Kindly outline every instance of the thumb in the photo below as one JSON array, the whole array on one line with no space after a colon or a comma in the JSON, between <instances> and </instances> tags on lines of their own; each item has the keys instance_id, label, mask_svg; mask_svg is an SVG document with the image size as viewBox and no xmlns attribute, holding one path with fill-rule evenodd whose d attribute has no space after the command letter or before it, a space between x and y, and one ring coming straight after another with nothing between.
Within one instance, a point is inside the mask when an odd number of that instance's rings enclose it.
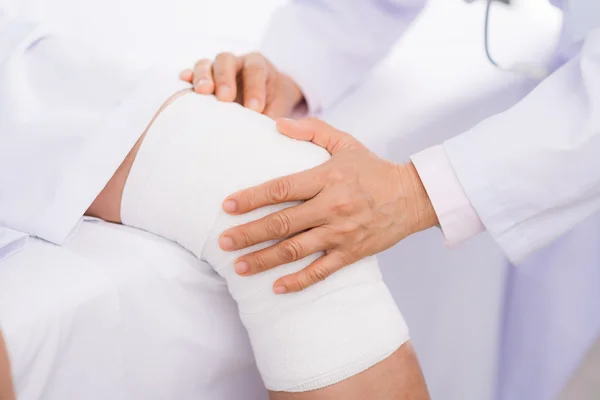
<instances>
[{"instance_id":1,"label":"thumb","mask_svg":"<svg viewBox=\"0 0 600 400\"><path fill-rule=\"evenodd\" d=\"M357 146L359 143L355 138L348 134L338 130L321 120L314 118L298 120L283 118L276 121L278 130L283 134L291 138L299 140L308 141L326 149L332 155L341 150Z\"/></svg>"},{"instance_id":2,"label":"thumb","mask_svg":"<svg viewBox=\"0 0 600 400\"><path fill-rule=\"evenodd\" d=\"M277 119L290 114L292 107L285 101L278 99L270 102L268 100L263 114L273 119Z\"/></svg>"}]
</instances>

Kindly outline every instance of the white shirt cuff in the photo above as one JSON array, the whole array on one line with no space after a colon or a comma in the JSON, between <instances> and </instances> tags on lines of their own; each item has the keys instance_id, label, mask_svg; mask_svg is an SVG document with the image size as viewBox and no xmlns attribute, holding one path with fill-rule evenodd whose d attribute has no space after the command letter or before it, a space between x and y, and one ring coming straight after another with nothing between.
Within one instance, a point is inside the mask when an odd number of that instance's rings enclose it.
<instances>
[{"instance_id":1,"label":"white shirt cuff","mask_svg":"<svg viewBox=\"0 0 600 400\"><path fill-rule=\"evenodd\" d=\"M438 145L427 149L412 156L411 159L427 192L436 213L448 247L453 247L485 230L481 220L473 208L454 171L442 145Z\"/></svg>"}]
</instances>

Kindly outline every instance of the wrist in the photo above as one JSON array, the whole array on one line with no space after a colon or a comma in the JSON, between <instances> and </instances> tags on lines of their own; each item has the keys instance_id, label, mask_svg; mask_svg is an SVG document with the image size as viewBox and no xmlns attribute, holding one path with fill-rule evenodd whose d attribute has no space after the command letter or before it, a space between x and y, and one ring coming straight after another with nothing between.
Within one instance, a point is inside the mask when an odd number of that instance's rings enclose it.
<instances>
[{"instance_id":1,"label":"wrist","mask_svg":"<svg viewBox=\"0 0 600 400\"><path fill-rule=\"evenodd\" d=\"M408 205L407 209L411 212L414 219L412 226L412 234L439 225L438 218L428 194L413 163L408 163L399 165L405 192L408 199Z\"/></svg>"}]
</instances>

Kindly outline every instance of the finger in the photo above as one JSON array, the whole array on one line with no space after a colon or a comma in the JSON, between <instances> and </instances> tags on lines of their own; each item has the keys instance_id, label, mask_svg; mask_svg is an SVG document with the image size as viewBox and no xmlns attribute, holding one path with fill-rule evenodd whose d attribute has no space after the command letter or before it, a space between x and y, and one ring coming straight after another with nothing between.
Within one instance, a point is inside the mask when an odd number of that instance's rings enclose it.
<instances>
[{"instance_id":1,"label":"finger","mask_svg":"<svg viewBox=\"0 0 600 400\"><path fill-rule=\"evenodd\" d=\"M197 93L206 94L210 94L214 93L214 84L212 76L212 61L207 59L203 59L198 61L195 65L194 70L194 74L193 81L194 89Z\"/></svg>"},{"instance_id":2,"label":"finger","mask_svg":"<svg viewBox=\"0 0 600 400\"><path fill-rule=\"evenodd\" d=\"M277 127L282 134L295 139L312 142L324 148L332 155L342 149L350 147L355 147L361 143L350 135L334 128L321 120L313 118L301 120L296 120L283 118L277 120Z\"/></svg>"},{"instance_id":3,"label":"finger","mask_svg":"<svg viewBox=\"0 0 600 400\"><path fill-rule=\"evenodd\" d=\"M193 70L189 69L186 69L182 71L179 76L180 79L187 82L192 83L193 77L194 75Z\"/></svg>"},{"instance_id":4,"label":"finger","mask_svg":"<svg viewBox=\"0 0 600 400\"><path fill-rule=\"evenodd\" d=\"M323 188L322 178L320 178L319 167L317 167L306 171L275 179L254 187L248 188L227 197L223 202L222 207L225 212L232 214L243 214L261 207L292 201L306 200L315 197Z\"/></svg>"},{"instance_id":5,"label":"finger","mask_svg":"<svg viewBox=\"0 0 600 400\"><path fill-rule=\"evenodd\" d=\"M213 75L216 92L216 97L220 100L230 102L235 100L237 94L236 79L238 70L236 57L230 53L220 53L215 59L213 66Z\"/></svg>"},{"instance_id":6,"label":"finger","mask_svg":"<svg viewBox=\"0 0 600 400\"><path fill-rule=\"evenodd\" d=\"M290 115L292 108L287 102L279 98L273 99L267 99L267 103L263 112L267 116L273 119L284 117Z\"/></svg>"},{"instance_id":7,"label":"finger","mask_svg":"<svg viewBox=\"0 0 600 400\"><path fill-rule=\"evenodd\" d=\"M222 233L219 239L220 246L223 250L230 251L243 249L256 244L271 240L282 239L310 228L324 224L327 218L323 205L317 201L313 202L311 201L276 212L258 220L239 226L229 229Z\"/></svg>"},{"instance_id":8,"label":"finger","mask_svg":"<svg viewBox=\"0 0 600 400\"><path fill-rule=\"evenodd\" d=\"M234 268L237 274L244 275L251 275L269 270L278 266L291 263L302 259L310 255L327 249L329 242L327 238L328 233L325 229L315 228L280 242L275 245L253 253L248 254L235 261Z\"/></svg>"},{"instance_id":9,"label":"finger","mask_svg":"<svg viewBox=\"0 0 600 400\"><path fill-rule=\"evenodd\" d=\"M262 113L265 106L267 74L267 66L263 57L259 54L254 53L249 55L245 58L243 70L243 94L244 106L258 112Z\"/></svg>"},{"instance_id":10,"label":"finger","mask_svg":"<svg viewBox=\"0 0 600 400\"><path fill-rule=\"evenodd\" d=\"M349 259L343 252L333 251L321 257L299 272L279 278L273 285L273 291L277 294L296 292L301 291L317 283L326 279L334 273L345 266L350 264Z\"/></svg>"}]
</instances>

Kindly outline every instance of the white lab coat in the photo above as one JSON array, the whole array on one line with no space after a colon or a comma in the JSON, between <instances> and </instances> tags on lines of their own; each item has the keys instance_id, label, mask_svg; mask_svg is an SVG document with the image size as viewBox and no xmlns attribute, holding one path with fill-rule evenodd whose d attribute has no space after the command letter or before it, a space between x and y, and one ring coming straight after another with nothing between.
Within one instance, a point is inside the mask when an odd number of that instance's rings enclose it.
<instances>
[{"instance_id":1,"label":"white lab coat","mask_svg":"<svg viewBox=\"0 0 600 400\"><path fill-rule=\"evenodd\" d=\"M555 239L600 209L600 143L600 3L590 0L569 0L564 4L565 24L562 45L557 54L558 59L567 61L525 98L505 113L493 117L461 135L446 142L444 147L461 184L485 226L512 261L518 261ZM307 95L309 106L315 111L331 106L347 92L364 80L367 74L383 57L423 6L424 0L368 1L311 0L294 2L277 12L263 44L263 51L276 65L295 79Z\"/></svg>"},{"instance_id":2,"label":"white lab coat","mask_svg":"<svg viewBox=\"0 0 600 400\"><path fill-rule=\"evenodd\" d=\"M504 323L498 350L500 360L495 391L497 400L531 399L544 400L554 398L600 330L600 284L597 279L600 272L600 138L600 2L593 0L556 0L552 3L564 10L562 39L550 67L553 73L522 100L504 113L492 117L464 133L444 143L444 148L461 184L485 226L510 260L522 262L520 267L510 267L506 283ZM261 49L278 67L293 77L305 91L309 105L314 112L329 107L366 78L366 74L386 53L388 48L423 6L420 1L362 1L311 0L294 2L280 10L275 16ZM551 247L535 252L561 236Z\"/></svg>"}]
</instances>

